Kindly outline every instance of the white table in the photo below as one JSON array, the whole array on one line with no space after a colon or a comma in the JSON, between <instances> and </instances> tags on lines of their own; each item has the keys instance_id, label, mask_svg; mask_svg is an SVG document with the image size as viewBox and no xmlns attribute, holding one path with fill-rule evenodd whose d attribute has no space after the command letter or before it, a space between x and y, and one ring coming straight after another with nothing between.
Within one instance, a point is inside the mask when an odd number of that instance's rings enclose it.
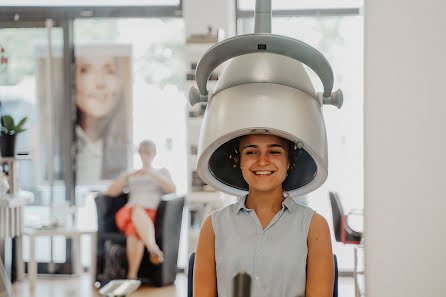
<instances>
[{"instance_id":1,"label":"white table","mask_svg":"<svg viewBox=\"0 0 446 297\"><path fill-rule=\"evenodd\" d=\"M33 193L25 191L19 191L17 194L12 196L8 194L6 198L0 198L0 238L20 236L23 230L23 207L27 204L34 202L34 197Z\"/></svg>"},{"instance_id":2,"label":"white table","mask_svg":"<svg viewBox=\"0 0 446 297\"><path fill-rule=\"evenodd\" d=\"M30 241L30 259L28 265L28 274L30 283L30 287L34 287L37 274L37 262L35 256L35 240L37 237L50 236L50 237L57 236L63 236L67 238L71 238L73 241L73 270L74 274L78 275L82 273L82 269L80 253L80 239L82 235L89 235L91 239L91 259L90 274L92 283L94 284L96 280L96 264L97 230L86 230L75 228L29 229L25 228L23 235L29 237Z\"/></svg>"},{"instance_id":3,"label":"white table","mask_svg":"<svg viewBox=\"0 0 446 297\"><path fill-rule=\"evenodd\" d=\"M17 243L16 252L17 250L16 259L17 263L21 263L22 259L22 244L23 222L23 207L27 204L34 202L34 197L33 193L25 191L19 191L14 195L8 195L4 198L0 198L0 239L13 238L17 238L16 245ZM17 271L17 280L22 280L24 273L23 266L19 265Z\"/></svg>"}]
</instances>

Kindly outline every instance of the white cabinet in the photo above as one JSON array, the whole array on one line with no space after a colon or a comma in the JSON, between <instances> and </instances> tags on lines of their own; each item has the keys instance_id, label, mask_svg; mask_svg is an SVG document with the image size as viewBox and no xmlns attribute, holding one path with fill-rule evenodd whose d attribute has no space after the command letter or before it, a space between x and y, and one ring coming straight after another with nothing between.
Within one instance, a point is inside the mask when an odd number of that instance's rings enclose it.
<instances>
[{"instance_id":1,"label":"white cabinet","mask_svg":"<svg viewBox=\"0 0 446 297\"><path fill-rule=\"evenodd\" d=\"M210 190L197 174L197 154L199 133L207 103L198 103L193 106L187 104L186 114L187 124L187 144L188 158L187 162L188 174L188 193ZM210 34L208 35L194 35L188 38L188 42L186 44L186 54L187 92L192 86L197 87L195 79L195 73L196 67L200 59L210 47L216 44L219 36ZM219 75L219 68L211 74L211 78L208 82L207 86L209 90L213 90Z\"/></svg>"},{"instance_id":2,"label":"white cabinet","mask_svg":"<svg viewBox=\"0 0 446 297\"><path fill-rule=\"evenodd\" d=\"M3 287L10 291L11 286L9 280L13 268L12 249L11 239L16 238L15 256L16 270L16 279L21 281L24 277L24 268L22 264L22 237L24 228L23 223L24 214L23 209L24 205L34 202L34 197L33 193L25 191L21 191L18 184L17 173L18 160L14 158L0 158L1 171L8 171L8 181L10 188L5 197L0 197L0 249L1 253L0 258L0 296Z\"/></svg>"},{"instance_id":3,"label":"white cabinet","mask_svg":"<svg viewBox=\"0 0 446 297\"><path fill-rule=\"evenodd\" d=\"M188 192L186 196L186 203L188 210L188 250L189 254L196 250L196 246L201 226L205 218L214 210L223 207L228 204L229 199L225 199L223 194L214 190L203 182L197 173L197 165L198 159L197 154L199 133L207 103L199 103L193 106L187 104L187 144L188 158L187 162L188 166ZM204 36L196 38L189 38L186 47L187 93L191 86L197 87L195 80L195 69L198 62L208 49L216 43L218 38L213 37L207 39L215 42L202 43L204 42L193 42L190 40L205 40ZM215 70L207 84L208 90L213 90L216 84L221 71L221 67Z\"/></svg>"}]
</instances>

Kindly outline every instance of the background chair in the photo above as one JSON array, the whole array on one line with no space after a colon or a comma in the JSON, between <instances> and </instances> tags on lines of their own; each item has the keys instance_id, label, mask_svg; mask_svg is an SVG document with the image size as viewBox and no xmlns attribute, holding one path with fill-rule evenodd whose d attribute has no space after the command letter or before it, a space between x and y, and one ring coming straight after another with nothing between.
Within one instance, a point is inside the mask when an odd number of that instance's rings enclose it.
<instances>
[{"instance_id":1,"label":"background chair","mask_svg":"<svg viewBox=\"0 0 446 297\"><path fill-rule=\"evenodd\" d=\"M176 194L170 194L162 196L158 208L155 223L155 235L157 243L164 254L164 262L159 265L154 265L150 262L148 253L146 248L141 264L138 275L143 285L162 286L172 284L175 280L177 272L177 263L181 226L184 203L184 197ZM104 270L106 249L105 245L106 241L121 245L125 247L126 239L124 234L119 231L115 223L115 214L121 207L127 203L128 198L128 194L123 194L113 198L99 193L95 199L97 214L98 225L97 244L97 264L96 279Z\"/></svg>"},{"instance_id":2,"label":"background chair","mask_svg":"<svg viewBox=\"0 0 446 297\"><path fill-rule=\"evenodd\" d=\"M193 252L190 257L189 259L188 272L188 290L187 297L193 297L193 276L194 270L195 256L195 252ZM334 284L333 297L338 297L338 270L337 259L336 255L334 255L335 275Z\"/></svg>"},{"instance_id":3,"label":"background chair","mask_svg":"<svg viewBox=\"0 0 446 297\"><path fill-rule=\"evenodd\" d=\"M334 229L334 234L337 242L341 242L345 244L356 244L356 245L360 244L362 237L362 233L355 231L349 226L347 221L348 217L351 213L346 215L344 212L339 194L335 192L329 192L329 196L332 210L333 223Z\"/></svg>"},{"instance_id":4,"label":"background chair","mask_svg":"<svg viewBox=\"0 0 446 297\"><path fill-rule=\"evenodd\" d=\"M358 271L358 247L362 241L362 233L354 230L348 225L348 216L354 214L362 214L355 212L350 212L349 214L345 214L342 206L341 199L339 194L335 192L329 192L329 196L332 210L333 223L334 229L334 234L337 242L340 242L346 244L354 244L354 269L353 274L355 285L355 295L358 297L362 295L359 288L359 282L358 275L365 273L362 271Z\"/></svg>"}]
</instances>

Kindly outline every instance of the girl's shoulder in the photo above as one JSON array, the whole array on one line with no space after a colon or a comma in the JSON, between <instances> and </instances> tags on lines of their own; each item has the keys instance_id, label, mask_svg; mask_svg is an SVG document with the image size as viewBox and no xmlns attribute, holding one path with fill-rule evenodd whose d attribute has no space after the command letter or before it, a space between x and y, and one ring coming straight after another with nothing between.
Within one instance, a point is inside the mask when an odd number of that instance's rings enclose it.
<instances>
[{"instance_id":1,"label":"girl's shoulder","mask_svg":"<svg viewBox=\"0 0 446 297\"><path fill-rule=\"evenodd\" d=\"M215 221L223 221L223 222L231 219L236 215L238 208L238 202L236 202L226 206L213 211L209 216L212 218L213 226Z\"/></svg>"},{"instance_id":2,"label":"girl's shoulder","mask_svg":"<svg viewBox=\"0 0 446 297\"><path fill-rule=\"evenodd\" d=\"M315 212L315 210L309 206L302 204L298 202L294 201L295 204L295 208L300 211L307 214L314 214Z\"/></svg>"}]
</instances>

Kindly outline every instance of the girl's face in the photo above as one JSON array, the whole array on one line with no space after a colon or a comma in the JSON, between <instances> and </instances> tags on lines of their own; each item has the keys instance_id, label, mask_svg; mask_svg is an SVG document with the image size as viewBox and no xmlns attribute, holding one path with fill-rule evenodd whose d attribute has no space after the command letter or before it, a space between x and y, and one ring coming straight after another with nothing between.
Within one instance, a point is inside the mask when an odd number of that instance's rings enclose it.
<instances>
[{"instance_id":1,"label":"girl's face","mask_svg":"<svg viewBox=\"0 0 446 297\"><path fill-rule=\"evenodd\" d=\"M248 135L240 138L240 164L243 177L250 187L259 191L268 191L276 189L278 187L282 188L282 184L286 177L289 166L288 153L288 145L287 141L278 136L270 135Z\"/></svg>"},{"instance_id":2,"label":"girl's face","mask_svg":"<svg viewBox=\"0 0 446 297\"><path fill-rule=\"evenodd\" d=\"M76 59L75 73L77 105L81 112L95 118L101 119L110 113L116 105L118 100L118 95L120 87L120 83L118 75L116 58L110 57L80 57Z\"/></svg>"}]
</instances>

